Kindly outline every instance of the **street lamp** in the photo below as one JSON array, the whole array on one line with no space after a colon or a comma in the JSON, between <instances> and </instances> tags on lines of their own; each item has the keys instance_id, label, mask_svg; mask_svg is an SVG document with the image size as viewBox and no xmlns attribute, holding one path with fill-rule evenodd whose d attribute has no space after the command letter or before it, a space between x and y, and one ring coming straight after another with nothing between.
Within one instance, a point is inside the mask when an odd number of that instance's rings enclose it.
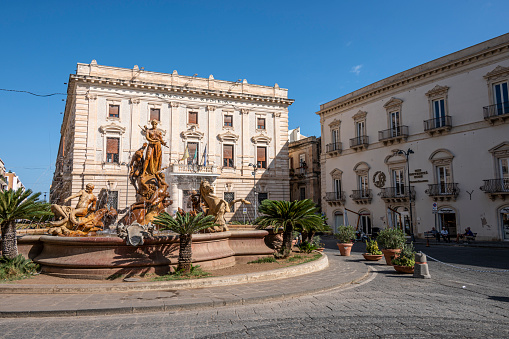
<instances>
[{"instance_id":1,"label":"street lamp","mask_svg":"<svg viewBox=\"0 0 509 339\"><path fill-rule=\"evenodd\" d=\"M257 216L257 201L256 182L256 172L258 168L257 164L249 163L248 167L249 166L254 168L253 169L252 173L254 181L253 181L254 199L254 209L255 207L254 217L256 220Z\"/></svg>"},{"instance_id":2,"label":"street lamp","mask_svg":"<svg viewBox=\"0 0 509 339\"><path fill-rule=\"evenodd\" d=\"M410 183L410 175L409 160L409 156L410 154L414 154L414 152L412 149L408 148L406 152L402 150L398 150L397 154L404 155L406 159L407 165L408 190L409 194L409 203L410 223L411 239L413 243L415 241L414 232L413 220L412 203L412 195Z\"/></svg>"}]
</instances>

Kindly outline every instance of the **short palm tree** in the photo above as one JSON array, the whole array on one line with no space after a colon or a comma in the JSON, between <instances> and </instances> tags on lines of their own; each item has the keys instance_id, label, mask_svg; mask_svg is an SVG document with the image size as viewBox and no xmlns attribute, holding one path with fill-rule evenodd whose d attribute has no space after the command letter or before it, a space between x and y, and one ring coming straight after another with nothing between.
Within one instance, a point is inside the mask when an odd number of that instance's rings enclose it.
<instances>
[{"instance_id":1,"label":"short palm tree","mask_svg":"<svg viewBox=\"0 0 509 339\"><path fill-rule=\"evenodd\" d=\"M215 217L211 215L205 217L202 212L194 216L189 213L177 213L175 217L173 217L169 214L165 212L161 212L153 221L153 223L165 229L173 231L179 234L179 256L177 269L185 274L190 274L192 263L192 234L207 228L215 226Z\"/></svg>"},{"instance_id":2,"label":"short palm tree","mask_svg":"<svg viewBox=\"0 0 509 339\"><path fill-rule=\"evenodd\" d=\"M28 219L52 214L49 210L49 204L39 201L38 198L41 193L34 193L29 189L25 191L21 188L15 191L11 190L0 192L0 224L2 235L1 247L3 256L12 259L18 255L17 245L16 228L15 220L19 219Z\"/></svg>"},{"instance_id":3,"label":"short palm tree","mask_svg":"<svg viewBox=\"0 0 509 339\"><path fill-rule=\"evenodd\" d=\"M262 215L255 222L259 228L266 227L273 227L274 232L278 232L279 228L283 228L283 244L280 250L279 254L282 258L286 258L290 255L292 243L292 238L293 232L296 227L309 228L318 228L322 226L323 222L321 216L316 213L318 209L313 201L309 199L291 202L286 201L263 200L258 210Z\"/></svg>"}]
</instances>

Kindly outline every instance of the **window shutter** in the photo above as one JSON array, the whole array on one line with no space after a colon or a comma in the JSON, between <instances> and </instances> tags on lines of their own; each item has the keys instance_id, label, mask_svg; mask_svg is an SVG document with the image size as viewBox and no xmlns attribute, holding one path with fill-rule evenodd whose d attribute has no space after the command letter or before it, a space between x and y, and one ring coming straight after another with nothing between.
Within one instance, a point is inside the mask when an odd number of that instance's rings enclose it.
<instances>
[{"instance_id":1,"label":"window shutter","mask_svg":"<svg viewBox=\"0 0 509 339\"><path fill-rule=\"evenodd\" d=\"M189 112L189 123L192 124L197 124L197 112Z\"/></svg>"},{"instance_id":2,"label":"window shutter","mask_svg":"<svg viewBox=\"0 0 509 339\"><path fill-rule=\"evenodd\" d=\"M109 105L109 116L112 117L119 117L119 105Z\"/></svg>"},{"instance_id":3,"label":"window shutter","mask_svg":"<svg viewBox=\"0 0 509 339\"><path fill-rule=\"evenodd\" d=\"M224 151L223 156L224 158L233 159L233 146L231 145L224 145L223 148Z\"/></svg>"},{"instance_id":4,"label":"window shutter","mask_svg":"<svg viewBox=\"0 0 509 339\"><path fill-rule=\"evenodd\" d=\"M154 120L160 121L160 109L151 108L150 111L150 119L151 121Z\"/></svg>"},{"instance_id":5,"label":"window shutter","mask_svg":"<svg viewBox=\"0 0 509 339\"><path fill-rule=\"evenodd\" d=\"M227 126L232 126L232 116L226 115L224 117L224 125Z\"/></svg>"},{"instance_id":6,"label":"window shutter","mask_svg":"<svg viewBox=\"0 0 509 339\"><path fill-rule=\"evenodd\" d=\"M257 147L257 161L266 161L266 148L264 147Z\"/></svg>"},{"instance_id":7,"label":"window shutter","mask_svg":"<svg viewBox=\"0 0 509 339\"><path fill-rule=\"evenodd\" d=\"M119 139L117 138L107 138L106 153L114 154L118 154L119 152Z\"/></svg>"}]
</instances>

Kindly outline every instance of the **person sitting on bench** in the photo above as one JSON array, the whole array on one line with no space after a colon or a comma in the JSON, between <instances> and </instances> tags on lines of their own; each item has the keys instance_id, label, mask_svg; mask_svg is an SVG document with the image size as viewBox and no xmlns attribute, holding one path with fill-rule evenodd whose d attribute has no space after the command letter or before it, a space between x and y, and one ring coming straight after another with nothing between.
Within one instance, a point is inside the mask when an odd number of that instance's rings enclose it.
<instances>
[{"instance_id":1,"label":"person sitting on bench","mask_svg":"<svg viewBox=\"0 0 509 339\"><path fill-rule=\"evenodd\" d=\"M450 237L449 233L445 227L446 226L443 226L441 231L440 233L441 237L445 240L443 241L450 242Z\"/></svg>"},{"instance_id":2,"label":"person sitting on bench","mask_svg":"<svg viewBox=\"0 0 509 339\"><path fill-rule=\"evenodd\" d=\"M457 237L456 242L459 242L459 239L462 239L468 237L473 237L475 236L473 232L471 231L470 227L467 227L465 231L466 232L462 234L458 234Z\"/></svg>"},{"instance_id":3,"label":"person sitting on bench","mask_svg":"<svg viewBox=\"0 0 509 339\"><path fill-rule=\"evenodd\" d=\"M434 236L439 243L440 240L440 233L434 228L436 227L432 227L432 230L430 232L433 236L433 238Z\"/></svg>"}]
</instances>

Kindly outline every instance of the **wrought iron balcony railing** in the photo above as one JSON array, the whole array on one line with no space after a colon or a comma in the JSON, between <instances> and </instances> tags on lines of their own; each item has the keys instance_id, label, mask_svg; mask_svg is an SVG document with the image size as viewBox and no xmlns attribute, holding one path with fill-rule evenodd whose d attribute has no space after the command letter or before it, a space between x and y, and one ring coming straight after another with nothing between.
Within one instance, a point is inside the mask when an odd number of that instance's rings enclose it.
<instances>
[{"instance_id":1,"label":"wrought iron balcony railing","mask_svg":"<svg viewBox=\"0 0 509 339\"><path fill-rule=\"evenodd\" d=\"M430 184L429 183L428 188L425 192L427 194L431 197L444 196L450 196L457 197L460 191L457 183L441 183L439 184Z\"/></svg>"},{"instance_id":2,"label":"wrought iron balcony railing","mask_svg":"<svg viewBox=\"0 0 509 339\"><path fill-rule=\"evenodd\" d=\"M379 196L383 199L402 198L410 198L410 196L413 200L415 197L415 190L414 186L398 186L394 187L390 187L382 188L380 194L379 192Z\"/></svg>"},{"instance_id":3,"label":"wrought iron balcony railing","mask_svg":"<svg viewBox=\"0 0 509 339\"><path fill-rule=\"evenodd\" d=\"M382 141L396 139L401 138L399 139L407 138L409 134L408 130L408 126L398 126L387 130L379 131L379 141Z\"/></svg>"},{"instance_id":4,"label":"wrought iron balcony railing","mask_svg":"<svg viewBox=\"0 0 509 339\"><path fill-rule=\"evenodd\" d=\"M372 190L370 189L364 189L362 190L353 190L351 195L349 196L354 200L371 200L372 198Z\"/></svg>"},{"instance_id":5,"label":"wrought iron balcony railing","mask_svg":"<svg viewBox=\"0 0 509 339\"><path fill-rule=\"evenodd\" d=\"M452 127L452 120L451 116L442 116L444 117L440 117L427 120L424 121L424 129L426 132L435 130L440 129L451 129Z\"/></svg>"},{"instance_id":6,"label":"wrought iron balcony railing","mask_svg":"<svg viewBox=\"0 0 509 339\"><path fill-rule=\"evenodd\" d=\"M492 118L496 118L500 116L502 116L509 115L509 102L505 102L501 103L496 104L483 107L484 119L489 120Z\"/></svg>"},{"instance_id":7,"label":"wrought iron balcony railing","mask_svg":"<svg viewBox=\"0 0 509 339\"><path fill-rule=\"evenodd\" d=\"M339 192L326 192L326 195L325 200L334 202L335 201L345 201L345 192L343 191Z\"/></svg>"},{"instance_id":8,"label":"wrought iron balcony railing","mask_svg":"<svg viewBox=\"0 0 509 339\"><path fill-rule=\"evenodd\" d=\"M357 136L359 137L351 138L350 141L350 147L353 148L369 145L369 140L368 136Z\"/></svg>"},{"instance_id":9,"label":"wrought iron balcony railing","mask_svg":"<svg viewBox=\"0 0 509 339\"><path fill-rule=\"evenodd\" d=\"M333 142L335 143L330 143L326 145L326 151L327 153L334 152L341 152L342 148L342 143L340 142Z\"/></svg>"},{"instance_id":10,"label":"wrought iron balcony railing","mask_svg":"<svg viewBox=\"0 0 509 339\"><path fill-rule=\"evenodd\" d=\"M486 193L504 193L509 194L509 178L501 178L499 179L493 179L483 180L484 184L480 189Z\"/></svg>"}]
</instances>

